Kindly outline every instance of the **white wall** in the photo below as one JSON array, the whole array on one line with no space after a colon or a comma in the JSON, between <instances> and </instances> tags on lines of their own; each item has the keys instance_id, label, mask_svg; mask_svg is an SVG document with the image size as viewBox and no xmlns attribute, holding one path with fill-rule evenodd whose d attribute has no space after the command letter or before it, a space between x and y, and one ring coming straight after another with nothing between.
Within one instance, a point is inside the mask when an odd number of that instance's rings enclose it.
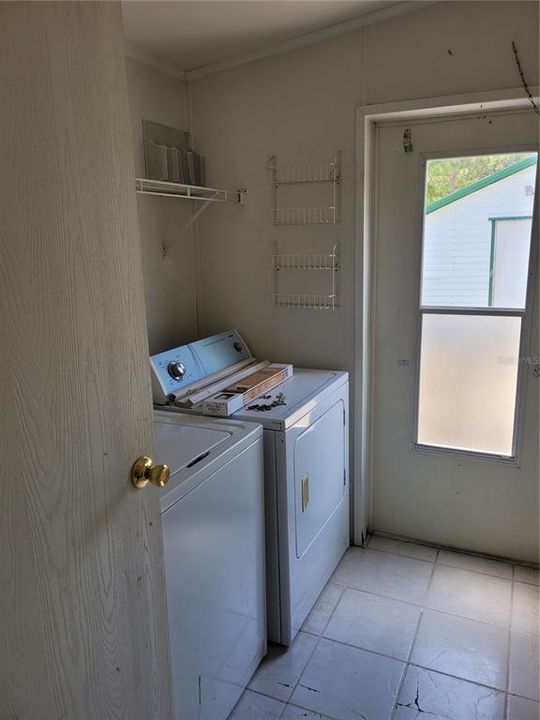
<instances>
[{"instance_id":1,"label":"white wall","mask_svg":"<svg viewBox=\"0 0 540 720\"><path fill-rule=\"evenodd\" d=\"M181 236L181 229L191 216L192 205L186 201L175 199L138 195L138 213L141 239L149 344L151 354L194 340L197 336L196 317L196 273L192 242L189 233ZM187 130L189 123L184 84L179 80L152 68L130 57L126 57L126 69L128 85L136 170L138 177L145 177L141 119L145 119ZM162 258L162 246L178 237L179 241L168 258Z\"/></svg>"},{"instance_id":2,"label":"white wall","mask_svg":"<svg viewBox=\"0 0 540 720\"><path fill-rule=\"evenodd\" d=\"M353 256L355 105L517 86L518 80L509 43L515 38L531 85L538 83L537 52L538 11L534 2L444 2L397 18L282 55L267 58L195 81L191 87L194 134L199 148L206 156L209 183L249 189L246 209L211 208L200 221L200 250L202 272L203 332L212 332L236 324L259 354L311 365L353 368ZM273 227L269 221L265 165L266 154L275 153L286 162L328 159L335 149L343 150L343 219L337 234L343 243L342 309L334 315L272 309L267 255L273 241L292 231ZM297 233L331 236L327 228L315 227Z\"/></svg>"},{"instance_id":3,"label":"white wall","mask_svg":"<svg viewBox=\"0 0 540 720\"><path fill-rule=\"evenodd\" d=\"M193 125L198 147L206 155L208 180L212 185L249 188L247 208L212 207L201 220L198 249L201 261L202 333L208 334L234 325L242 332L255 353L261 357L292 362L298 365L354 370L354 202L355 105L513 87L520 85L511 53L511 40L517 43L530 86L538 83L538 7L532 2L487 2L444 2L310 46L199 79L191 87ZM276 153L283 162L325 161L337 149L343 150L343 193L342 224L336 228L314 227L285 229L272 227L269 219L265 161L267 153ZM333 314L272 308L268 252L276 238L292 245L296 240L320 242L321 236L338 237L342 243L341 309Z\"/></svg>"}]
</instances>

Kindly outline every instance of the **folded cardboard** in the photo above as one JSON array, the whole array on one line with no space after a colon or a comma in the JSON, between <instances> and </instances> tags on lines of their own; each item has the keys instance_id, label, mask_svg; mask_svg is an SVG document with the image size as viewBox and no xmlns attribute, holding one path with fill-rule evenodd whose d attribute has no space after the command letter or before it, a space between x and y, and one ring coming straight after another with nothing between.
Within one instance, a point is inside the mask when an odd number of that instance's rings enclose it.
<instances>
[{"instance_id":1,"label":"folded cardboard","mask_svg":"<svg viewBox=\"0 0 540 720\"><path fill-rule=\"evenodd\" d=\"M204 401L202 407L203 414L226 417L235 412L254 399L271 390L278 385L293 376L293 366L289 364L279 364L275 363L267 366L245 377Z\"/></svg>"}]
</instances>

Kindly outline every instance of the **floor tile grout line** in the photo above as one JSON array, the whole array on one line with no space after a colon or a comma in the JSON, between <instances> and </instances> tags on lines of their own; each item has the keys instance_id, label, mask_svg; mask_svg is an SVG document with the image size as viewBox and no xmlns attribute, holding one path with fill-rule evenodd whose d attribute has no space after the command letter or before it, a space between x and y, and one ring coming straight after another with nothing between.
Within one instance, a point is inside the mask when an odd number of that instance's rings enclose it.
<instances>
[{"instance_id":1,"label":"floor tile grout line","mask_svg":"<svg viewBox=\"0 0 540 720\"><path fill-rule=\"evenodd\" d=\"M409 651L397 691L395 696L393 709L390 716L390 720L394 719L397 713L399 697L403 687L407 673L411 665L410 663L412 655L417 639L420 626L425 610L425 602L424 605L420 610L418 619L411 643ZM431 575L427 584L424 596L424 600L427 601L429 592L434 574L439 551L437 548L433 564Z\"/></svg>"},{"instance_id":2,"label":"floor tile grout line","mask_svg":"<svg viewBox=\"0 0 540 720\"><path fill-rule=\"evenodd\" d=\"M416 663L398 658L371 650L320 637L319 640L324 639L330 642L374 655L401 663L403 666L401 678L396 692L392 714L388 720L392 720L397 709L396 704L407 672L410 668L414 668L446 677L494 692L499 693L506 696L510 694L534 702L538 702L531 698L515 693L509 693L501 688L458 676L436 669ZM316 714L318 712L292 701L292 693L287 701L273 696L258 690L249 689L251 691L280 702L302 708ZM302 678L314 652L319 643L317 643L298 681L295 685L295 689ZM280 718L285 708L283 708L278 718Z\"/></svg>"},{"instance_id":3,"label":"floor tile grout line","mask_svg":"<svg viewBox=\"0 0 540 720\"><path fill-rule=\"evenodd\" d=\"M342 589L337 602L329 617L329 618L320 634L307 633L317 638L317 640L296 682L292 688L285 703L287 704L291 699L298 685L302 679L309 664L321 640L322 639L329 640L322 635L328 626L344 594L347 589L355 590L355 588L352 588L347 585L343 585L339 583L333 583ZM430 577L430 579L434 571L434 566L435 560L431 561L430 562L432 566ZM380 653L375 654L392 659L395 659ZM278 716L278 720L284 712L285 706ZM344 643L338 643L346 646L354 648L354 646L350 646ZM331 577L326 584L332 582L332 575ZM413 605L412 603L408 603L416 607L420 607L417 605ZM376 595L379 597L386 597L381 595ZM364 548L357 548L360 550L364 550ZM303 632L301 628L299 632ZM403 660L399 660L399 662L403 662ZM404 673L406 667L404 665ZM401 557L400 555L395 557ZM386 599L392 599L391 597ZM371 593L374 595L376 593Z\"/></svg>"},{"instance_id":4,"label":"floor tile grout line","mask_svg":"<svg viewBox=\"0 0 540 720\"><path fill-rule=\"evenodd\" d=\"M406 600L393 596L392 596L364 588L340 583L336 583L334 584L339 585L346 590L352 590L358 592L362 592L370 595L400 602L416 608L423 607L423 605Z\"/></svg>"},{"instance_id":5,"label":"floor tile grout line","mask_svg":"<svg viewBox=\"0 0 540 720\"><path fill-rule=\"evenodd\" d=\"M322 635L318 635L315 644L304 665L300 673L296 682L292 688L288 698L287 703L291 699L307 668L320 642Z\"/></svg>"},{"instance_id":6,"label":"floor tile grout line","mask_svg":"<svg viewBox=\"0 0 540 720\"><path fill-rule=\"evenodd\" d=\"M416 560L419 562L431 563L437 567L446 567L467 572L489 577L496 578L510 582L520 582L525 585L534 585L534 583L529 583L525 581L521 580L516 581L512 580L514 573L515 563L506 562L502 560L497 560L493 562L500 562L510 566L511 572L509 578L502 575L498 575L480 570L473 570L456 565L452 565L443 561L439 560L440 549L435 547L436 554L433 560L425 560L424 558L412 557L412 555L406 555L394 552L390 550L382 550L379 548L370 548L369 545L365 547L358 547L352 544L350 547L357 550L365 552L369 550L398 558L404 558L407 560ZM467 556L468 557L480 557L475 555ZM485 558L489 560L490 558Z\"/></svg>"},{"instance_id":7,"label":"floor tile grout line","mask_svg":"<svg viewBox=\"0 0 540 720\"><path fill-rule=\"evenodd\" d=\"M346 585L340 586L342 589L338 599L324 627L319 635L316 643L311 654L302 671L289 696L289 700L293 697L294 691L302 679L311 660L319 644L322 639L329 640L328 638L324 637L324 634L343 596L347 590L356 590ZM407 667L405 662L399 684L398 691L401 686ZM431 580L434 571L435 561L431 561L432 567L430 577ZM379 656L397 660L381 653L377 653ZM348 647L354 648L356 646L348 645L345 643L338 643ZM394 706L397 699L397 692L394 701ZM384 597L386 596L378 595L378 597ZM327 582L332 582L332 577L331 579ZM422 609L421 607L420 617L422 613ZM403 660L399 660L399 662L404 662Z\"/></svg>"},{"instance_id":8,"label":"floor tile grout line","mask_svg":"<svg viewBox=\"0 0 540 720\"><path fill-rule=\"evenodd\" d=\"M315 636L322 637L324 632L327 628L346 590L351 589L346 586L335 583L331 583L337 586L340 590L339 596L336 603L334 607L330 613L329 617L320 633L316 633L301 629L302 632L307 632ZM322 592L321 595L323 594L326 588L332 581L331 577L330 579L325 587Z\"/></svg>"},{"instance_id":9,"label":"floor tile grout line","mask_svg":"<svg viewBox=\"0 0 540 720\"><path fill-rule=\"evenodd\" d=\"M410 555L380 548L372 548L368 545L363 547L351 546L349 547L364 551L369 550L386 554L396 557L417 560L421 562L433 563L440 567L449 567L455 569L504 580L510 580L514 575L515 566L528 567L514 562L502 560L497 560L489 556L477 555L469 554L463 551L461 554L472 558L489 560L493 562L499 562L510 566L511 570L511 577L506 577L502 575L468 568L442 561L439 558L441 550L435 546L425 545L420 547L431 548L436 551L436 557L432 560L428 560ZM538 583L525 580L518 580L517 582L538 587ZM459 554L460 551L450 551ZM405 543L404 541L395 541Z\"/></svg>"},{"instance_id":10,"label":"floor tile grout line","mask_svg":"<svg viewBox=\"0 0 540 720\"><path fill-rule=\"evenodd\" d=\"M340 720L334 716L312 710L312 709L299 704L296 702L288 702L280 701L284 705L276 719L277 720L281 720L287 707L291 707L306 711L316 716L318 715L322 717L326 720ZM540 702L531 699L524 696L513 693L504 693L509 697L511 696L526 700L540 706ZM249 691L275 700L277 699L254 690ZM484 687L487 689L492 689L487 686L480 685L479 687ZM389 720L393 720L394 710L393 713ZM504 691L496 690L498 692L502 692ZM430 671L434 673L438 671Z\"/></svg>"},{"instance_id":11,"label":"floor tile grout line","mask_svg":"<svg viewBox=\"0 0 540 720\"><path fill-rule=\"evenodd\" d=\"M340 586L347 590L352 590L358 592L362 592L377 597L400 602L412 607L428 610L455 617L480 623L480 624L501 629L506 629L507 625L502 625L473 618L426 605L415 603L393 596L387 595L362 588L346 585L333 581L335 584ZM522 633L525 634L530 634L535 635L534 633ZM317 633L311 633L309 634L317 635ZM306 633L310 631L302 631Z\"/></svg>"},{"instance_id":12,"label":"floor tile grout line","mask_svg":"<svg viewBox=\"0 0 540 720\"><path fill-rule=\"evenodd\" d=\"M320 713L297 703L289 702L281 712L280 716L276 720L280 719L287 706L293 707L302 710L304 710L316 716L318 715L322 717L326 720L339 720L339 718L334 717L336 716L329 715L325 712L326 713Z\"/></svg>"},{"instance_id":13,"label":"floor tile grout line","mask_svg":"<svg viewBox=\"0 0 540 720\"><path fill-rule=\"evenodd\" d=\"M362 647L320 636L318 640L322 640L373 655L401 663L405 669L411 667L437 674L493 691L518 697L540 704L540 701L533 698L498 687L450 673L411 661L414 640L406 660L398 657ZM255 690L251 688L245 688L251 692L266 696L278 701L295 705L298 703L291 703L290 698L286 701L281 698L276 697L260 690ZM305 670L315 651L315 647L304 669ZM419 626L422 612L418 624Z\"/></svg>"},{"instance_id":14,"label":"floor tile grout line","mask_svg":"<svg viewBox=\"0 0 540 720\"><path fill-rule=\"evenodd\" d=\"M518 584L525 585L530 587L534 587L540 590L540 586L538 582L533 582L521 579L521 580L514 579L513 583ZM515 567L517 566L514 566L514 577L515 575Z\"/></svg>"},{"instance_id":15,"label":"floor tile grout line","mask_svg":"<svg viewBox=\"0 0 540 720\"><path fill-rule=\"evenodd\" d=\"M405 662L399 684L398 685L395 696L392 711L389 720L393 720L397 712L399 697L404 684L409 667L411 667L410 660L418 632L421 620L423 616L424 608L421 608L413 637L411 643L407 658Z\"/></svg>"},{"instance_id":16,"label":"floor tile grout line","mask_svg":"<svg viewBox=\"0 0 540 720\"><path fill-rule=\"evenodd\" d=\"M534 570L540 570L540 565L529 561L515 559L457 548L430 542L423 541L419 539L411 539L382 534L378 532L371 532L369 538L376 537L405 545L411 544L416 546L434 549L438 552L444 551L469 557L488 560L517 567L521 567ZM354 545L350 547L362 547Z\"/></svg>"},{"instance_id":17,"label":"floor tile grout line","mask_svg":"<svg viewBox=\"0 0 540 720\"><path fill-rule=\"evenodd\" d=\"M419 604L361 588L351 586L350 581L340 582L331 577L328 582L340 589L339 596L320 633L316 633L301 629L302 632L315 638L315 644L304 665L302 670L287 699L277 698L263 691L248 689L251 691L282 703L282 707L276 720L282 717L288 705L314 712L292 701L294 692L304 676L308 666L322 639L398 662L404 666L396 694L391 716L393 718L397 709L396 701L402 688L407 671L411 666L448 677L493 691L505 693L505 719L508 711L508 699L510 695L519 697L536 702L530 698L509 692L509 641L507 651L507 666L505 690L479 682L460 677L411 662L411 658L416 643L421 621L426 610L434 611L447 616L465 619L490 627L504 629L510 637L515 582L534 587L534 583L515 580L515 564L511 562L512 572L511 578L504 578L500 576L457 567L455 569L471 572L477 575L495 578L510 582L511 590L509 620L506 627L459 615L427 606L427 602L434 575L437 567L455 567L439 562L440 548L434 548L436 552L434 559L429 561L393 552L371 548L374 552L384 553L395 558L408 559L431 563L431 571L424 595L423 603ZM350 590L403 603L420 611L407 659L405 660L380 652L335 640L324 635L346 591ZM370 546L364 548L355 548L362 551Z\"/></svg>"},{"instance_id":18,"label":"floor tile grout line","mask_svg":"<svg viewBox=\"0 0 540 720\"><path fill-rule=\"evenodd\" d=\"M288 702L283 702L283 705L280 711L275 720L281 720L282 717L287 707Z\"/></svg>"},{"instance_id":19,"label":"floor tile grout line","mask_svg":"<svg viewBox=\"0 0 540 720\"><path fill-rule=\"evenodd\" d=\"M510 566L512 570L509 577L481 571L449 564L441 561L437 561L437 567L443 567L450 568L467 572L475 573L476 574L493 578L510 581L513 574L513 566Z\"/></svg>"},{"instance_id":20,"label":"floor tile grout line","mask_svg":"<svg viewBox=\"0 0 540 720\"><path fill-rule=\"evenodd\" d=\"M512 568L512 580L510 602L510 614L508 626L507 641L506 664L506 689L504 713L505 720L507 720L509 708L509 695L508 695L510 688L510 652L511 636L512 624L515 582L515 565Z\"/></svg>"},{"instance_id":21,"label":"floor tile grout line","mask_svg":"<svg viewBox=\"0 0 540 720\"><path fill-rule=\"evenodd\" d=\"M386 555L390 555L401 559L410 560L415 560L413 561L429 564L435 564L435 559L431 560L427 560L422 558L412 557L408 555L401 554L385 550L381 550L377 548L368 548L357 548L365 554L369 551L373 553L380 553Z\"/></svg>"},{"instance_id":22,"label":"floor tile grout line","mask_svg":"<svg viewBox=\"0 0 540 720\"><path fill-rule=\"evenodd\" d=\"M439 567L448 568L474 574L483 577L488 577L504 581L504 582L513 583L514 568L515 566L511 563L512 573L510 577L503 577L499 575L495 575L466 568L459 567L439 562L438 558L440 550L436 548L437 553L434 560L430 561L410 557L383 550L373 549L372 552L382 553L396 558L414 560L425 563L432 564L435 568ZM329 581L337 585L343 585L346 583L342 583L331 578ZM364 552L370 548L356 548L356 546L349 546ZM350 589L362 589L360 588L356 588L346 585L346 587L350 587ZM408 602L413 605L419 605L416 603L412 603L402 600L402 602ZM530 585L532 583L520 583ZM380 595L380 593L372 593L376 594Z\"/></svg>"},{"instance_id":23,"label":"floor tile grout line","mask_svg":"<svg viewBox=\"0 0 540 720\"><path fill-rule=\"evenodd\" d=\"M409 661L408 666L413 667L430 672L438 674L480 687L499 693L506 694L506 690L502 688L490 685L477 681L462 677L440 670L432 668Z\"/></svg>"},{"instance_id":24,"label":"floor tile grout line","mask_svg":"<svg viewBox=\"0 0 540 720\"><path fill-rule=\"evenodd\" d=\"M367 546L368 547L358 548L361 550L369 550L383 553L392 555L396 557L404 558L409 559L418 560L422 562L433 563L435 562L435 558L433 559L420 558L411 554L400 553L390 550L379 548ZM355 547L354 545L350 547Z\"/></svg>"},{"instance_id":25,"label":"floor tile grout line","mask_svg":"<svg viewBox=\"0 0 540 720\"><path fill-rule=\"evenodd\" d=\"M510 697L518 697L518 698L527 700L530 702L534 703L539 706L539 710L540 708L540 700L537 700L522 694L513 692L509 692L506 694Z\"/></svg>"},{"instance_id":26,"label":"floor tile grout line","mask_svg":"<svg viewBox=\"0 0 540 720\"><path fill-rule=\"evenodd\" d=\"M274 720L280 720L288 705L289 706L296 707L300 709L308 711L315 714L322 714L304 706L300 705L296 702L286 701L282 699L273 696L259 690L254 690L250 688L247 688L243 691L255 694L282 704L283 706ZM324 717L330 720L340 720L335 718L330 715L325 714Z\"/></svg>"},{"instance_id":27,"label":"floor tile grout line","mask_svg":"<svg viewBox=\"0 0 540 720\"><path fill-rule=\"evenodd\" d=\"M346 587L342 587L339 597L333 609L330 614L328 619L323 628L319 636L319 637L323 637L324 633L331 621L337 608L341 601L345 593L350 588Z\"/></svg>"},{"instance_id":28,"label":"floor tile grout line","mask_svg":"<svg viewBox=\"0 0 540 720\"><path fill-rule=\"evenodd\" d=\"M498 687L450 673L424 665L392 655L386 654L369 648L363 647L321 636L319 639L348 648L380 657L401 663L405 666L409 666L436 673L491 690L504 693L507 692L504 688Z\"/></svg>"}]
</instances>

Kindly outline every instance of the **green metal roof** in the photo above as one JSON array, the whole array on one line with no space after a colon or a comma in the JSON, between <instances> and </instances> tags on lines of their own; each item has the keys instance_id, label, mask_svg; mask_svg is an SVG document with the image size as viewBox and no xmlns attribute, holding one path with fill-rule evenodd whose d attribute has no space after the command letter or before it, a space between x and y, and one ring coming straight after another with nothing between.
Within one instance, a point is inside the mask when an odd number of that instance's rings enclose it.
<instances>
[{"instance_id":1,"label":"green metal roof","mask_svg":"<svg viewBox=\"0 0 540 720\"><path fill-rule=\"evenodd\" d=\"M426 206L425 213L429 214L463 198L471 194L489 186L501 180L536 164L537 160L536 154L532 156L477 181L466 187L452 193L445 197Z\"/></svg>"}]
</instances>

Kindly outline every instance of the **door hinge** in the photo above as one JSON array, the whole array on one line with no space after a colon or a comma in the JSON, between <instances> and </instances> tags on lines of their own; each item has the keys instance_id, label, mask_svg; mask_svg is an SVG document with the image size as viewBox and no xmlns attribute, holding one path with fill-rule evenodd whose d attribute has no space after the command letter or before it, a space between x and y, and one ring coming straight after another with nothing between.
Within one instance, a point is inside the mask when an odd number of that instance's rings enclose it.
<instances>
[{"instance_id":1,"label":"door hinge","mask_svg":"<svg viewBox=\"0 0 540 720\"><path fill-rule=\"evenodd\" d=\"M346 483L346 470L344 467L343 474L343 484L345 487Z\"/></svg>"},{"instance_id":2,"label":"door hinge","mask_svg":"<svg viewBox=\"0 0 540 720\"><path fill-rule=\"evenodd\" d=\"M346 411L344 407L343 408L343 425L345 428L346 424Z\"/></svg>"}]
</instances>

